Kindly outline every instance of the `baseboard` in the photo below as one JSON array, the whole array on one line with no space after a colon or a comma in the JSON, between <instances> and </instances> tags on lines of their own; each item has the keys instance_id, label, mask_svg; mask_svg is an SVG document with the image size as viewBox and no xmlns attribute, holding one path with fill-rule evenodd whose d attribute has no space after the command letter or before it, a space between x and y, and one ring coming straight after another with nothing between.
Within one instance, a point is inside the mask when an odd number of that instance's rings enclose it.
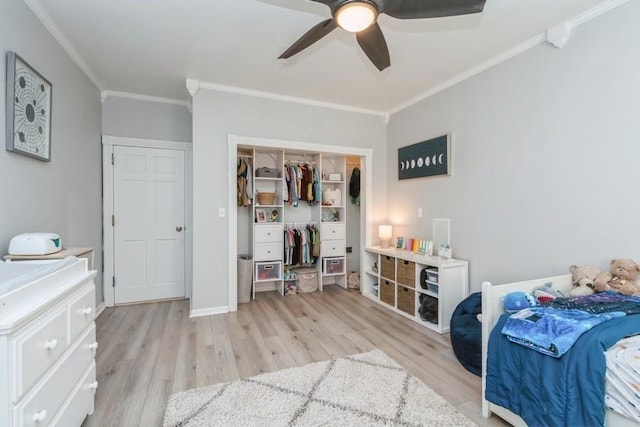
<instances>
[{"instance_id":1,"label":"baseboard","mask_svg":"<svg viewBox=\"0 0 640 427\"><path fill-rule=\"evenodd\" d=\"M104 302L101 302L96 308L95 318L96 318L105 310L106 306Z\"/></svg>"},{"instance_id":2,"label":"baseboard","mask_svg":"<svg viewBox=\"0 0 640 427\"><path fill-rule=\"evenodd\" d=\"M192 309L190 312L190 318L206 316L220 314L228 313L229 311L228 306L218 306L220 307L215 307L203 309Z\"/></svg>"}]
</instances>

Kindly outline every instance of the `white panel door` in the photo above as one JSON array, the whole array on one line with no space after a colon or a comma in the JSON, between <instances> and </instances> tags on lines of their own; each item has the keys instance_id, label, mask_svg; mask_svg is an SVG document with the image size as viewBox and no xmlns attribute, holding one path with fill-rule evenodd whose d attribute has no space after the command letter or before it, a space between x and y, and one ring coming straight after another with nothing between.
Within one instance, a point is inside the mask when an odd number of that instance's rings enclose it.
<instances>
[{"instance_id":1,"label":"white panel door","mask_svg":"<svg viewBox=\"0 0 640 427\"><path fill-rule=\"evenodd\" d=\"M185 297L184 262L184 152L177 150L114 146L114 300L116 304Z\"/></svg>"}]
</instances>

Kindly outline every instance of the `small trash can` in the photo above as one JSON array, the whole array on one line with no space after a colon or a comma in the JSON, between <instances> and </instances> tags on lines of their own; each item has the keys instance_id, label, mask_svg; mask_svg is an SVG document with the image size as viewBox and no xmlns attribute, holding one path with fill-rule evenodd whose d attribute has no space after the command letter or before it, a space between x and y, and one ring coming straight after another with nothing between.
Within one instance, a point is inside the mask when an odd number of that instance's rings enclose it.
<instances>
[{"instance_id":1,"label":"small trash can","mask_svg":"<svg viewBox=\"0 0 640 427\"><path fill-rule=\"evenodd\" d=\"M252 274L252 259L251 255L245 254L238 255L237 268L237 276L238 288L237 299L238 303L246 303L250 302L251 298Z\"/></svg>"}]
</instances>

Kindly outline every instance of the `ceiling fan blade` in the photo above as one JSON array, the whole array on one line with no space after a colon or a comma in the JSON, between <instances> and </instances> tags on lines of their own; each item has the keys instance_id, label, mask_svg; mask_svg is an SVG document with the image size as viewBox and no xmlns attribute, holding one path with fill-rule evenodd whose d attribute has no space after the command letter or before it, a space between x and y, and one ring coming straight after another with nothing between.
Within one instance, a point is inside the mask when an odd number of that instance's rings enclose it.
<instances>
[{"instance_id":1,"label":"ceiling fan blade","mask_svg":"<svg viewBox=\"0 0 640 427\"><path fill-rule=\"evenodd\" d=\"M362 49L376 67L381 71L390 66L390 60L388 48L383 34L379 26L376 22L368 28L356 34L357 40Z\"/></svg>"},{"instance_id":2,"label":"ceiling fan blade","mask_svg":"<svg viewBox=\"0 0 640 427\"><path fill-rule=\"evenodd\" d=\"M486 0L387 0L384 4L383 13L398 19L414 19L440 17L452 16L479 13L483 11Z\"/></svg>"},{"instance_id":3,"label":"ceiling fan blade","mask_svg":"<svg viewBox=\"0 0 640 427\"><path fill-rule=\"evenodd\" d=\"M337 25L333 19L327 19L314 26L294 43L284 52L280 55L278 59L289 58L310 46L328 34L335 29Z\"/></svg>"}]
</instances>

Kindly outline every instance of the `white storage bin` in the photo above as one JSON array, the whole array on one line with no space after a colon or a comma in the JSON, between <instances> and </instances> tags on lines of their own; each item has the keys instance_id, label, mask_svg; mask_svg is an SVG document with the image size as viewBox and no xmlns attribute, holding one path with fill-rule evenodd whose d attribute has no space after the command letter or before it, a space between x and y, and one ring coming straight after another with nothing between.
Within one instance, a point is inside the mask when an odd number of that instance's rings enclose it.
<instances>
[{"instance_id":1,"label":"white storage bin","mask_svg":"<svg viewBox=\"0 0 640 427\"><path fill-rule=\"evenodd\" d=\"M326 275L340 274L344 274L346 270L345 269L345 258L323 258L323 273Z\"/></svg>"},{"instance_id":2,"label":"white storage bin","mask_svg":"<svg viewBox=\"0 0 640 427\"><path fill-rule=\"evenodd\" d=\"M281 262L255 262L255 277L256 281L264 281L281 280L282 276L281 267Z\"/></svg>"}]
</instances>

